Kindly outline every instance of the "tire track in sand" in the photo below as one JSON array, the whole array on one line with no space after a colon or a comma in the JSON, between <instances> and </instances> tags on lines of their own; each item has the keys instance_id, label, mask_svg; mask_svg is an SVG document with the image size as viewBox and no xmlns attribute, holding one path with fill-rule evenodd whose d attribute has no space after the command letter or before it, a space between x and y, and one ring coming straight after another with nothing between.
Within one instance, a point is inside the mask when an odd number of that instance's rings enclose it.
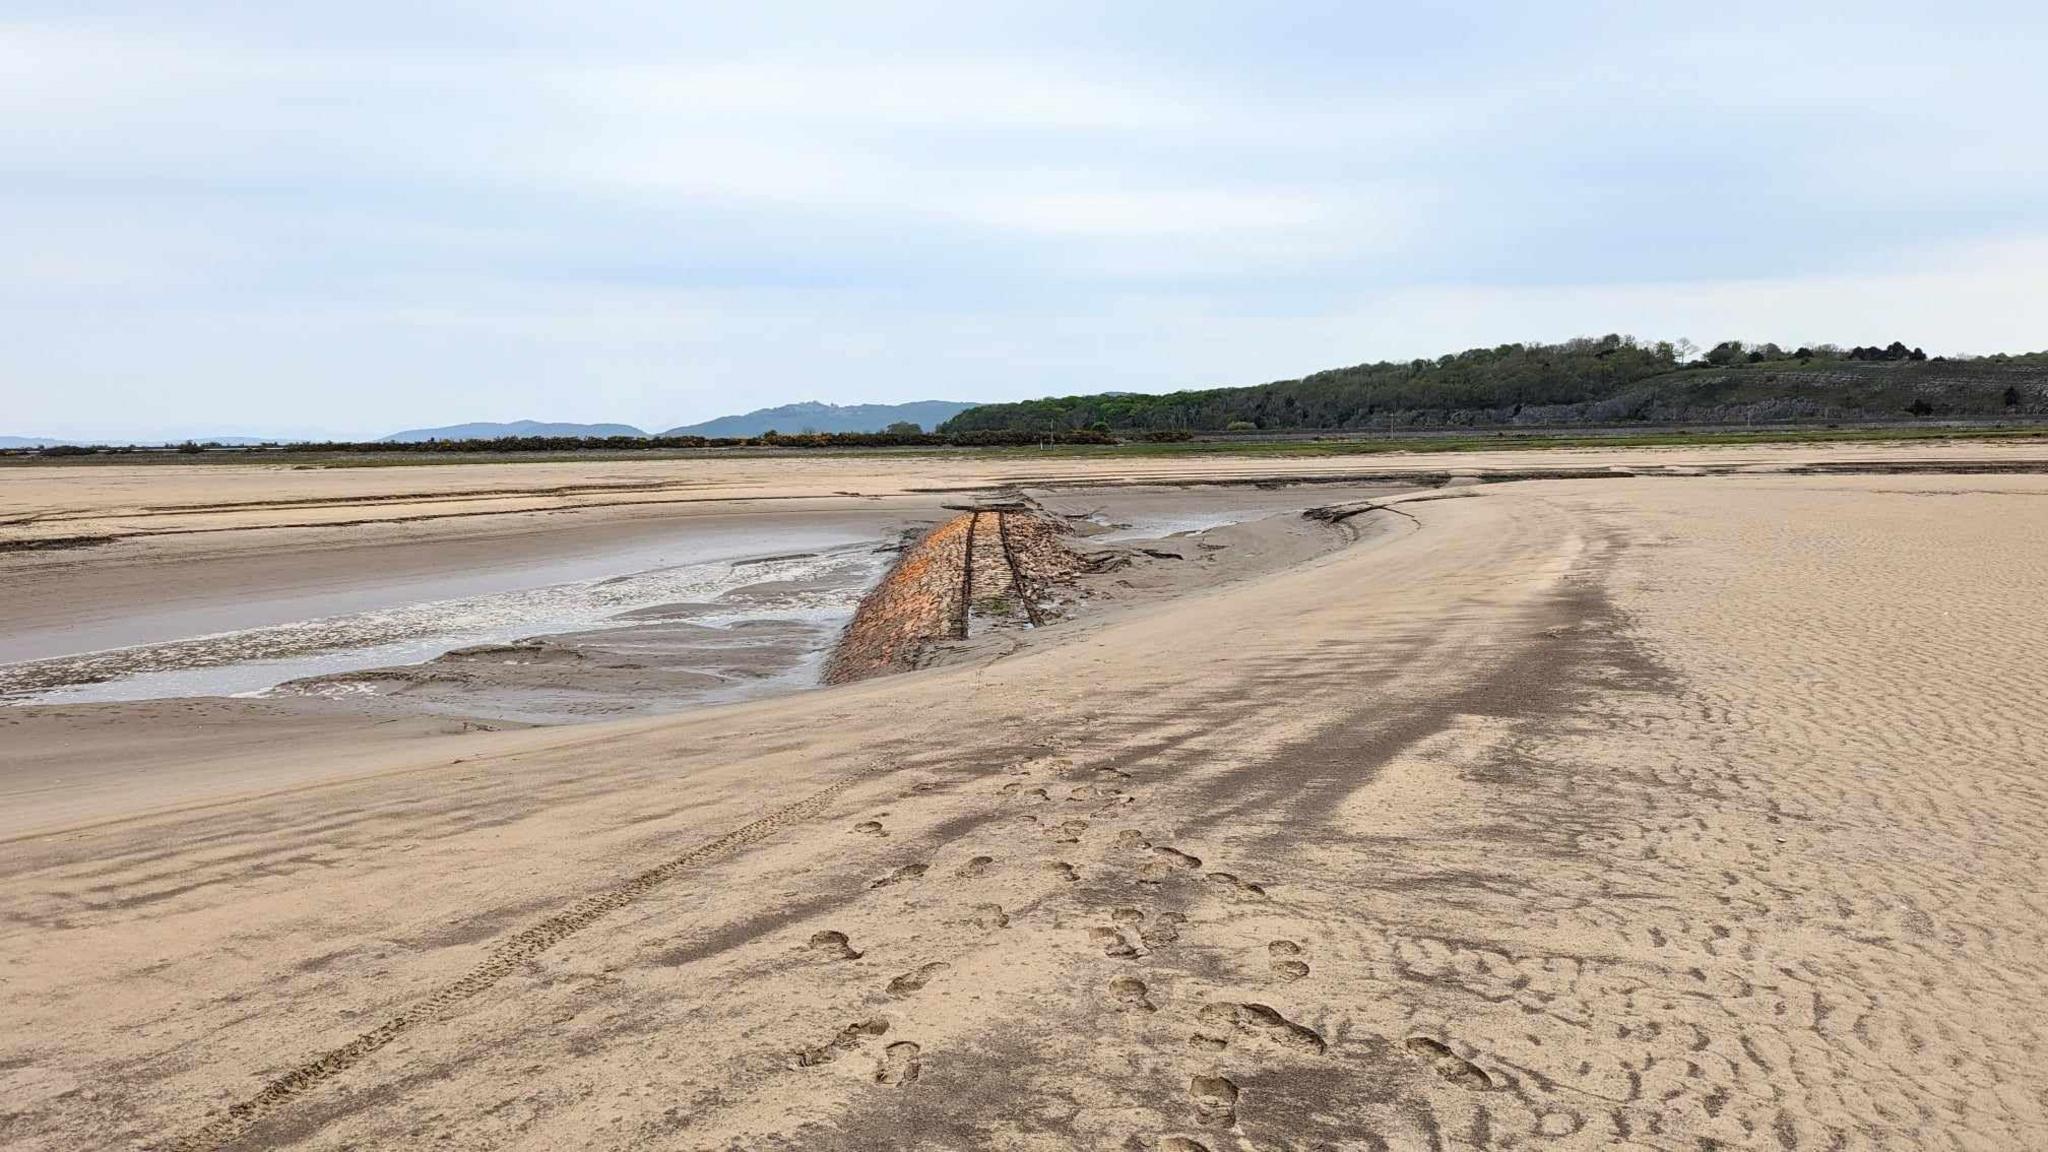
<instances>
[{"instance_id":1,"label":"tire track in sand","mask_svg":"<svg viewBox=\"0 0 2048 1152\"><path fill-rule=\"evenodd\" d=\"M592 895L502 941L477 966L371 1030L284 1073L248 1099L230 1106L224 1115L187 1134L156 1146L166 1152L207 1152L222 1147L299 1096L342 1074L404 1033L496 985L519 966L618 909L627 907L692 867L755 843L791 824L818 816L830 801L859 782L890 770L892 765L876 765L854 773L814 793Z\"/></svg>"}]
</instances>

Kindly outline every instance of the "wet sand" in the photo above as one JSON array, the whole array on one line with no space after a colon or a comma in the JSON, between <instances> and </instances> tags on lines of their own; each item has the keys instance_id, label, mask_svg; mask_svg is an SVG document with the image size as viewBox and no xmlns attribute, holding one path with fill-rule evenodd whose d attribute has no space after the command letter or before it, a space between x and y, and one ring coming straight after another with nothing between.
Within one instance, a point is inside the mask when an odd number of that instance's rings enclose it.
<instances>
[{"instance_id":1,"label":"wet sand","mask_svg":"<svg viewBox=\"0 0 2048 1152\"><path fill-rule=\"evenodd\" d=\"M1353 517L1358 542L1283 567L1123 604L1016 648L965 652L942 667L676 717L520 732L420 735L411 761L178 812L109 794L99 824L0 844L0 1140L12 1147L966 1148L2030 1148L2048 1142L2048 1081L2037 1066L2048 1000L2044 668L2048 476L1760 474L1512 482L1438 491Z\"/></svg>"},{"instance_id":2,"label":"wet sand","mask_svg":"<svg viewBox=\"0 0 2048 1152\"><path fill-rule=\"evenodd\" d=\"M376 522L314 529L257 528L189 536L138 537L101 547L0 553L0 663L246 629L433 600L485 595L717 556L747 555L759 541L793 552L889 538L907 523L939 515L937 496L885 504L847 499L771 510L672 508L643 509L595 508L548 513L518 513L418 524Z\"/></svg>"},{"instance_id":3,"label":"wet sand","mask_svg":"<svg viewBox=\"0 0 2048 1152\"><path fill-rule=\"evenodd\" d=\"M152 635L157 643L0 666L0 838L221 799L251 788L272 789L383 770L389 757L352 754L414 737L666 714L815 688L860 595L890 564L892 539L909 539L956 514L935 504L889 516L861 507L811 518L774 516L749 538L742 517L691 515L618 524L602 509L560 516L521 554L516 530L458 536L451 561L422 539L397 552L401 576L381 566L388 544L351 552L344 532L306 548L261 557L255 574L273 576L293 590L269 595L247 585L237 546L220 556L144 555L125 562L162 587L206 598L199 607L103 602L107 585L75 580L64 563L27 585L95 623L0 642L0 651L39 644L65 652L106 636ZM945 635L904 649L902 667L991 660L1049 642L1138 605L1279 570L1357 539L1359 531L1306 521L1297 512L1308 497L1368 499L1385 488L1338 485L1261 491L1236 487L1132 488L1031 501L1073 529L1069 538L1092 570L1039 590L1048 597L1036 620L976 618L972 637ZM640 573L649 562L823 541L838 548ZM244 623L310 613L314 619L189 638L174 628L216 622L214 612ZM478 622L503 634L485 644L453 641L439 631ZM604 614L588 628L557 632L546 625L569 610ZM716 592L714 600L675 601L675 591ZM479 553L496 567L451 567ZM256 699L222 699L219 693L259 689ZM484 593L466 600L431 600L452 591ZM550 584L566 574L586 578L575 585ZM215 585L224 567L241 574Z\"/></svg>"}]
</instances>

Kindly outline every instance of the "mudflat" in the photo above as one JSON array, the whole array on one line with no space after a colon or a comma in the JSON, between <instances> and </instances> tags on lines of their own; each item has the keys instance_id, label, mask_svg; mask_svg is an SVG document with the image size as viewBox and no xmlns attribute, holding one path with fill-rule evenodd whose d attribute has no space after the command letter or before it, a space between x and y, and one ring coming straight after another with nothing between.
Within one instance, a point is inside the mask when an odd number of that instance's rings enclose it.
<instances>
[{"instance_id":1,"label":"mudflat","mask_svg":"<svg viewBox=\"0 0 2048 1152\"><path fill-rule=\"evenodd\" d=\"M0 842L0 1142L19 1148L1368 1148L2037 1147L2048 1141L2048 1076L2038 1067L2048 1001L2047 718L2048 477L2039 445L1826 448L1405 459L1413 473L1552 470L1572 477L1419 488L1344 504L1357 541L1272 570L1182 585L1024 643L828 689L651 719L498 733L409 730L351 753L342 721L249 711L217 736L256 786L170 806L146 786L156 755L137 742L120 754L137 790L100 764L59 825ZM889 499L938 501L911 488L1009 487L1073 502L1132 469L1072 459L1027 471L1006 458L895 476ZM1167 462L1152 483L1306 479L1293 467L1386 472L1382 460ZM119 564L192 564L190 537L100 545ZM772 481L826 509L857 462ZM7 579L29 584L92 553L15 553ZM127 513L83 495L71 504L101 529ZM317 730L333 771L293 777ZM1327 503L1321 485L1285 490L1306 508ZM0 772L40 770L0 752Z\"/></svg>"},{"instance_id":2,"label":"mudflat","mask_svg":"<svg viewBox=\"0 0 2048 1152\"><path fill-rule=\"evenodd\" d=\"M160 543L258 529L383 526L484 520L495 527L508 514L600 509L726 513L740 507L757 516L840 505L849 499L884 500L1020 486L1187 484L1445 474L1569 473L1588 469L1781 468L1888 463L1992 466L2039 459L2038 441L1839 443L1680 448L1591 448L1306 456L1183 454L1144 456L955 451L860 453L794 451L744 455L713 452L681 458L325 468L290 464L64 465L8 464L0 472L0 554L32 546L155 539ZM205 538L196 546L217 551L224 542Z\"/></svg>"}]
</instances>

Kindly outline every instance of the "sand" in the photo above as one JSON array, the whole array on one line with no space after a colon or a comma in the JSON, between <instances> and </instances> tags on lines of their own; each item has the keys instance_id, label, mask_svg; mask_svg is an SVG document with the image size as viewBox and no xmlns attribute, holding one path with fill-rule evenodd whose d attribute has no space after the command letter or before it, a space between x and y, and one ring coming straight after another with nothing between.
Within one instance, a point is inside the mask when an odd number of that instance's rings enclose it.
<instances>
[{"instance_id":1,"label":"sand","mask_svg":"<svg viewBox=\"0 0 2048 1152\"><path fill-rule=\"evenodd\" d=\"M375 773L341 773L169 812L99 789L82 825L0 843L0 1142L11 1148L1508 1148L2032 1148L2048 1143L2048 1080L2038 1067L2048 992L2048 797L2039 780L2048 693L2048 478L2040 475L1793 475L1762 473L1510 482L1439 491L1355 518L1357 543L1062 625L1041 643L842 687L652 720L520 732L415 734L411 761L384 744ZM275 762L311 753L306 740L280 735ZM127 767L146 780L154 759L136 746Z\"/></svg>"},{"instance_id":2,"label":"sand","mask_svg":"<svg viewBox=\"0 0 2048 1152\"><path fill-rule=\"evenodd\" d=\"M422 523L461 530L465 521L599 508L644 513L680 510L713 515L741 509L757 515L801 513L853 499L914 501L922 495L1019 486L1206 483L1278 478L1305 480L1453 473L1483 475L1616 469L1777 468L1878 461L1994 464L2039 460L2038 443L1965 441L1953 443L1775 445L1748 447L1529 450L1449 453L1393 453L1330 457L1233 455L1081 456L958 452L706 454L641 460L560 461L318 469L294 464L5 464L0 471L0 557L24 545L151 540L217 549L221 533L374 526L395 530Z\"/></svg>"}]
</instances>

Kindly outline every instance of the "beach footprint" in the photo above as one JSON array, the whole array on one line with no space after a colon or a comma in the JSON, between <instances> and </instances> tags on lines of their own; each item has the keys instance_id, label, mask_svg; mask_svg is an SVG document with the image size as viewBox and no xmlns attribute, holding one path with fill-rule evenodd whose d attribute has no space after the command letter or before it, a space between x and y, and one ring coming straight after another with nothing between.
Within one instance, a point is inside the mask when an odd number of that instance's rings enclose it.
<instances>
[{"instance_id":1,"label":"beach footprint","mask_svg":"<svg viewBox=\"0 0 2048 1152\"><path fill-rule=\"evenodd\" d=\"M1112 999L1119 1012L1154 1012L1156 1007L1149 998L1149 990L1144 981L1132 976L1119 976L1111 981L1109 987Z\"/></svg>"},{"instance_id":2,"label":"beach footprint","mask_svg":"<svg viewBox=\"0 0 2048 1152\"><path fill-rule=\"evenodd\" d=\"M793 1053L790 1063L791 1068L812 1067L833 1062L841 1053L854 1049L863 1037L884 1035L890 1026L885 1019L877 1017L848 1025L825 1044Z\"/></svg>"},{"instance_id":3,"label":"beach footprint","mask_svg":"<svg viewBox=\"0 0 2048 1152\"><path fill-rule=\"evenodd\" d=\"M1280 1046L1315 1054L1324 1053L1327 1042L1314 1030L1292 1021L1268 1005L1256 1003L1215 1002L1205 1006L1198 1015L1204 1024L1214 1027L1230 1027L1242 1034L1258 1037Z\"/></svg>"},{"instance_id":4,"label":"beach footprint","mask_svg":"<svg viewBox=\"0 0 2048 1152\"><path fill-rule=\"evenodd\" d=\"M892 979L886 989L889 995L897 997L907 996L922 989L933 979L949 970L951 966L945 962L935 961L923 965L916 969L899 975Z\"/></svg>"},{"instance_id":5,"label":"beach footprint","mask_svg":"<svg viewBox=\"0 0 2048 1152\"><path fill-rule=\"evenodd\" d=\"M1474 1091L1490 1091L1497 1087L1491 1077L1476 1065L1459 1056L1446 1044L1428 1037L1414 1036L1404 1041L1404 1046L1410 1053L1427 1062L1436 1074L1449 1082Z\"/></svg>"},{"instance_id":6,"label":"beach footprint","mask_svg":"<svg viewBox=\"0 0 2048 1152\"><path fill-rule=\"evenodd\" d=\"M1140 868L1138 879L1142 883L1157 884L1174 875L1195 871L1200 868L1202 862L1200 858L1168 846L1154 845L1149 848L1152 857Z\"/></svg>"},{"instance_id":7,"label":"beach footprint","mask_svg":"<svg viewBox=\"0 0 2048 1152\"><path fill-rule=\"evenodd\" d=\"M922 1068L921 1047L914 1042L900 1041L888 1045L878 1063L874 1076L875 1082L882 1085L905 1086L915 1083L921 1076Z\"/></svg>"},{"instance_id":8,"label":"beach footprint","mask_svg":"<svg viewBox=\"0 0 2048 1152\"><path fill-rule=\"evenodd\" d=\"M1239 1087L1228 1078L1215 1073L1193 1075L1188 1088L1197 1123L1205 1127L1227 1128L1235 1125L1237 1120L1237 1106L1240 1095Z\"/></svg>"},{"instance_id":9,"label":"beach footprint","mask_svg":"<svg viewBox=\"0 0 2048 1152\"><path fill-rule=\"evenodd\" d=\"M1137 957L1138 953L1119 929L1108 927L1094 927L1089 929L1090 939L1101 946L1104 955L1111 958L1126 959Z\"/></svg>"},{"instance_id":10,"label":"beach footprint","mask_svg":"<svg viewBox=\"0 0 2048 1152\"><path fill-rule=\"evenodd\" d=\"M849 937L845 933L833 930L824 930L813 934L810 938L807 946L811 951L819 953L830 959L858 959L864 954L852 948Z\"/></svg>"},{"instance_id":11,"label":"beach footprint","mask_svg":"<svg viewBox=\"0 0 2048 1152\"><path fill-rule=\"evenodd\" d=\"M887 876L873 881L868 885L873 890L902 883L922 877L928 869L926 864L910 864L898 868Z\"/></svg>"},{"instance_id":12,"label":"beach footprint","mask_svg":"<svg viewBox=\"0 0 2048 1152\"><path fill-rule=\"evenodd\" d=\"M1139 933L1141 940L1150 947L1157 948L1177 942L1179 938L1181 925L1186 924L1186 918L1181 912L1163 911L1157 914L1150 923L1140 928Z\"/></svg>"},{"instance_id":13,"label":"beach footprint","mask_svg":"<svg viewBox=\"0 0 2048 1152\"><path fill-rule=\"evenodd\" d=\"M1269 966L1275 978L1285 983L1305 978L1310 972L1309 965L1298 957L1303 953L1301 947L1291 940L1281 939L1270 942L1268 946Z\"/></svg>"},{"instance_id":14,"label":"beach footprint","mask_svg":"<svg viewBox=\"0 0 2048 1152\"><path fill-rule=\"evenodd\" d=\"M1220 872L1207 873L1207 880L1216 888L1255 898L1264 898L1268 893L1262 885L1246 881L1232 873Z\"/></svg>"}]
</instances>

